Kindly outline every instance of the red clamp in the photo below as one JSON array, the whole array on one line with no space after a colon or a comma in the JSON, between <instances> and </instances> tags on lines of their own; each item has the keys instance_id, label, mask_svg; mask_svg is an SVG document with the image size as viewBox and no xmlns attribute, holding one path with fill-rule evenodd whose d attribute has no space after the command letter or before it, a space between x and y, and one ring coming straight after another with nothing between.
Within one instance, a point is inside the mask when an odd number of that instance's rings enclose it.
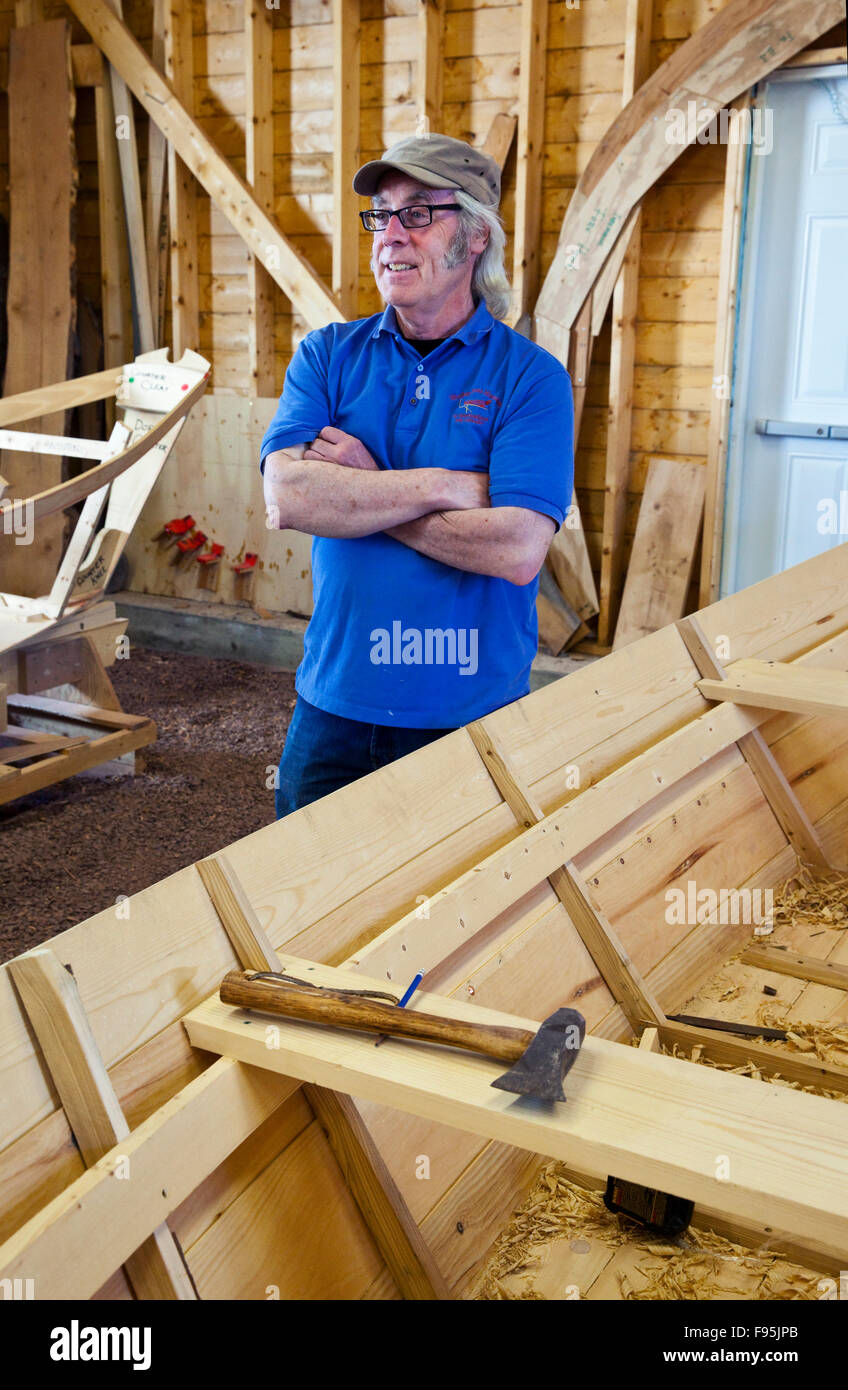
<instances>
[{"instance_id":1,"label":"red clamp","mask_svg":"<svg viewBox=\"0 0 848 1390\"><path fill-rule=\"evenodd\" d=\"M202 548L207 538L204 532L198 531L195 534L177 542L178 549L184 554L189 554Z\"/></svg>"},{"instance_id":2,"label":"red clamp","mask_svg":"<svg viewBox=\"0 0 848 1390\"><path fill-rule=\"evenodd\" d=\"M213 543L209 551L202 554L198 554L196 557L197 562L202 565L207 566L218 562L224 550L224 545L217 543Z\"/></svg>"},{"instance_id":3,"label":"red clamp","mask_svg":"<svg viewBox=\"0 0 848 1390\"><path fill-rule=\"evenodd\" d=\"M164 524L162 530L153 538L157 540L166 536L173 538L186 535L195 526L194 518L188 514L181 518L175 518Z\"/></svg>"},{"instance_id":4,"label":"red clamp","mask_svg":"<svg viewBox=\"0 0 848 1390\"><path fill-rule=\"evenodd\" d=\"M243 575L248 573L255 569L258 558L258 554L249 552L245 554L244 560L232 566L232 568L236 574Z\"/></svg>"}]
</instances>

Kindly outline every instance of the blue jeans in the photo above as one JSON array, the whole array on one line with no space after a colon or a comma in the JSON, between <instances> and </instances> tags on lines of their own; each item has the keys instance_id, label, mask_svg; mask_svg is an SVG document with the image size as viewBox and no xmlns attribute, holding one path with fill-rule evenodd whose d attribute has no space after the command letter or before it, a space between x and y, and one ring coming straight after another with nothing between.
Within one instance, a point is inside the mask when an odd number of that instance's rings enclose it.
<instances>
[{"instance_id":1,"label":"blue jeans","mask_svg":"<svg viewBox=\"0 0 848 1390\"><path fill-rule=\"evenodd\" d=\"M352 720L320 710L298 695L279 766L279 773L275 796L276 815L278 819L451 732L453 728L409 728L385 726Z\"/></svg>"}]
</instances>

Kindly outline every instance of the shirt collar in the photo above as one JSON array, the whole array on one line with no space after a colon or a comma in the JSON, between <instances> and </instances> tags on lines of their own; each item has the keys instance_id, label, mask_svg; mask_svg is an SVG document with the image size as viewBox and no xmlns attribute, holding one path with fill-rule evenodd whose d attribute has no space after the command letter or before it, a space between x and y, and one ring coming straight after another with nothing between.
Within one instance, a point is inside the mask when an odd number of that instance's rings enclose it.
<instances>
[{"instance_id":1,"label":"shirt collar","mask_svg":"<svg viewBox=\"0 0 848 1390\"><path fill-rule=\"evenodd\" d=\"M482 298L478 303L470 319L452 334L448 335L448 340L456 339L466 344L476 341L480 337L491 330L494 320L487 307L485 302ZM399 326L393 305L387 305L377 325L371 334L375 340L384 332L391 333L397 338L405 340Z\"/></svg>"}]
</instances>

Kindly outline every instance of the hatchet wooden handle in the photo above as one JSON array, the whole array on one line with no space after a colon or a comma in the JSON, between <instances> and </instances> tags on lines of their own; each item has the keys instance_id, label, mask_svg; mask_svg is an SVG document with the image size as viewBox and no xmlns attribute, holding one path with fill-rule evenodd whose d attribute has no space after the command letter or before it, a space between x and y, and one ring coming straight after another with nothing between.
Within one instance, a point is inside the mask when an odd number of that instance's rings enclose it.
<instances>
[{"instance_id":1,"label":"hatchet wooden handle","mask_svg":"<svg viewBox=\"0 0 848 1390\"><path fill-rule=\"evenodd\" d=\"M252 977L251 972L232 971L226 975L218 992L223 1003L300 1020L373 1033L407 1037L457 1047L508 1062L515 1062L523 1055L535 1035L529 1030L464 1022L432 1014L413 1011L366 998L346 998L342 992L304 987L284 982Z\"/></svg>"}]
</instances>

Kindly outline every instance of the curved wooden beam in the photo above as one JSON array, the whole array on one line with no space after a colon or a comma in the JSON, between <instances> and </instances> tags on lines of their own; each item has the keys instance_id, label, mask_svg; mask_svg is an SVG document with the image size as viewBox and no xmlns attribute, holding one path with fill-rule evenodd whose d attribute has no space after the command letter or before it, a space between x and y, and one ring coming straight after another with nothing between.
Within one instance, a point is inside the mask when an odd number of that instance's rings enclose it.
<instances>
[{"instance_id":1,"label":"curved wooden beam","mask_svg":"<svg viewBox=\"0 0 848 1390\"><path fill-rule=\"evenodd\" d=\"M178 421L187 415L205 391L208 379L208 373L185 393L177 405L152 428L121 453L81 475L27 499L7 499L0 503L0 531L9 534L21 533L20 527L28 521L33 521L74 504L119 476L163 439ZM11 523L6 521L7 515L12 517Z\"/></svg>"},{"instance_id":2,"label":"curved wooden beam","mask_svg":"<svg viewBox=\"0 0 848 1390\"><path fill-rule=\"evenodd\" d=\"M837 23L844 14L843 0L728 0L727 4L656 70L614 121L598 145L577 184L564 217L557 250L535 307L536 340L566 363L570 332L635 206L696 137L696 121L687 121L686 140L670 141L666 113L674 108L688 115L690 101L696 103L699 114L697 130L703 129L701 111L708 109L713 115Z\"/></svg>"}]
</instances>

